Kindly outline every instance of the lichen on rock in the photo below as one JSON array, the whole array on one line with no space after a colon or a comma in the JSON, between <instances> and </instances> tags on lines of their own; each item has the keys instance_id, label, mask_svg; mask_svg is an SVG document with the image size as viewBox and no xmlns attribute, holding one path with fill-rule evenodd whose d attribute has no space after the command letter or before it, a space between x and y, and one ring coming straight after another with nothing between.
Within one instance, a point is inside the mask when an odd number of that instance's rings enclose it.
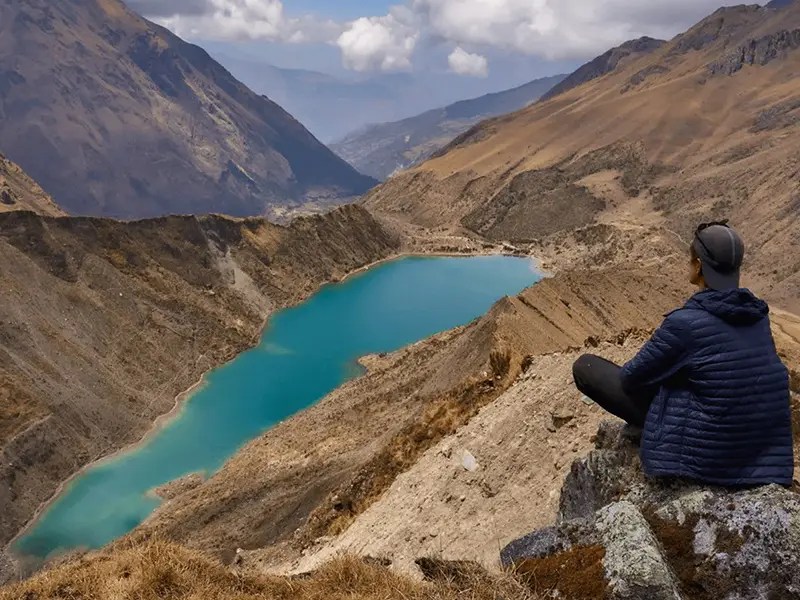
<instances>
[{"instance_id":1,"label":"lichen on rock","mask_svg":"<svg viewBox=\"0 0 800 600\"><path fill-rule=\"evenodd\" d=\"M685 598L689 600L754 600L762 598L779 599L800 597L800 495L775 485L753 489L735 490L704 486L692 482L651 480L642 473L635 441L623 426L608 422L601 425L596 440L596 449L586 457L575 461L562 489L559 518L556 526L534 532L510 544L500 554L505 567L519 567L531 559L539 561L567 554L575 549L599 544L603 549L602 567L606 583L605 597L611 599L644 600Z\"/></svg>"}]
</instances>

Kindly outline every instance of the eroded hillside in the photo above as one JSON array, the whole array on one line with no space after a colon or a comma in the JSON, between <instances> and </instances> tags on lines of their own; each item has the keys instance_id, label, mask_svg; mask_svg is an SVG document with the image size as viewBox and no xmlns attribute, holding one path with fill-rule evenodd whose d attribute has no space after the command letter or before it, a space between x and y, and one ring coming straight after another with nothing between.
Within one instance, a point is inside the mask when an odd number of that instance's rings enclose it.
<instances>
[{"instance_id":1,"label":"eroded hillside","mask_svg":"<svg viewBox=\"0 0 800 600\"><path fill-rule=\"evenodd\" d=\"M800 99L796 76L800 58L800 4L794 3L780 10L749 5L720 9L684 34L644 55L630 55L611 72L522 111L485 122L461 137L442 155L388 182L366 198L368 208L426 227L466 228L492 239L525 242L592 223L629 221L662 225L687 238L696 222L725 216L741 229L752 250L747 268L752 283L777 302L796 309L800 295L800 243L796 235L800 189L798 138Z\"/></svg>"},{"instance_id":2,"label":"eroded hillside","mask_svg":"<svg viewBox=\"0 0 800 600\"><path fill-rule=\"evenodd\" d=\"M323 217L300 219L287 229L257 219L233 220L221 217L173 217L129 223L91 218L47 218L28 212L0 213L0 278L4 299L0 308L0 377L2 384L0 495L0 542L7 542L66 478L86 464L140 438L157 417L171 410L177 394L192 385L205 371L229 359L253 343L271 311L299 301L323 284L395 252L399 240L380 227L364 209L350 205Z\"/></svg>"}]
</instances>

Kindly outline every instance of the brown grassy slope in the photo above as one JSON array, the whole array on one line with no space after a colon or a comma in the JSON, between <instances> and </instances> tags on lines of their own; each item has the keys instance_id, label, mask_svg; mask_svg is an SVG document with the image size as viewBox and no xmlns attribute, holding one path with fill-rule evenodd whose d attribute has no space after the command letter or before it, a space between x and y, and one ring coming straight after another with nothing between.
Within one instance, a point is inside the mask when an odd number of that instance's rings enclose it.
<instances>
[{"instance_id":1,"label":"brown grassy slope","mask_svg":"<svg viewBox=\"0 0 800 600\"><path fill-rule=\"evenodd\" d=\"M194 384L205 371L229 359L253 343L271 310L300 301L324 283L394 252L397 240L385 232L362 208L349 206L324 216L300 220L287 229L259 220L236 221L220 217L173 217L130 223L88 218L46 218L22 212L0 214L0 286L4 292L0 310L0 380L4 381L0 440L0 542L7 542L66 478L87 463L138 439L158 416L171 410L176 395Z\"/></svg>"},{"instance_id":2,"label":"brown grassy slope","mask_svg":"<svg viewBox=\"0 0 800 600\"><path fill-rule=\"evenodd\" d=\"M633 199L642 204L640 213L687 237L696 221L726 215L742 230L752 250L749 268L754 282L771 299L796 309L800 290L800 241L796 237L800 175L800 79L800 3L779 11L745 6L722 9L657 51L624 64L612 73L522 111L482 123L441 156L399 176L367 195L366 205L376 211L431 227L467 227L490 238L528 241L598 221L615 211L619 202ZM606 178L614 187L596 185L598 178Z\"/></svg>"},{"instance_id":3,"label":"brown grassy slope","mask_svg":"<svg viewBox=\"0 0 800 600\"><path fill-rule=\"evenodd\" d=\"M331 200L355 197L368 189L375 181L361 175L322 144L280 106L248 89L199 47L186 43L165 29L134 14L119 0L10 0L0 5L0 149L29 173L70 214L138 218L172 214L222 213L238 216L263 215L270 204L284 205L320 198Z\"/></svg>"},{"instance_id":4,"label":"brown grassy slope","mask_svg":"<svg viewBox=\"0 0 800 600\"><path fill-rule=\"evenodd\" d=\"M26 210L49 216L61 216L65 214L41 188L18 166L0 154L0 212L5 212L19 210Z\"/></svg>"},{"instance_id":5,"label":"brown grassy slope","mask_svg":"<svg viewBox=\"0 0 800 600\"><path fill-rule=\"evenodd\" d=\"M374 362L370 374L341 388L313 407L279 425L248 445L208 482L164 505L144 528L230 559L235 548L260 548L280 542L288 543L273 549L276 563L299 551L316 536L338 531L382 494L398 474L408 467L406 457L418 455L470 419L473 408L491 401L514 380L491 364L491 355L508 356L508 373L518 373L526 356L582 345L590 335L615 335L625 328L653 328L664 312L678 303L685 294L682 284L663 280L657 270L647 272L637 271L567 273L545 281L517 297L501 301L487 315L465 329L442 335ZM485 384L485 394L474 391ZM303 525L313 511L314 519ZM489 383L495 374L502 378Z\"/></svg>"},{"instance_id":6,"label":"brown grassy slope","mask_svg":"<svg viewBox=\"0 0 800 600\"><path fill-rule=\"evenodd\" d=\"M465 575L431 583L423 583L397 574L378 564L347 557L339 558L308 577L298 579L245 575L233 572L204 555L170 543L151 542L143 545L123 545L85 560L74 561L54 570L42 573L23 583L0 591L0 600L52 600L68 598L78 600L261 600L496 600L503 598L521 600L532 598L528 590L509 576L492 576L479 570L465 571Z\"/></svg>"}]
</instances>

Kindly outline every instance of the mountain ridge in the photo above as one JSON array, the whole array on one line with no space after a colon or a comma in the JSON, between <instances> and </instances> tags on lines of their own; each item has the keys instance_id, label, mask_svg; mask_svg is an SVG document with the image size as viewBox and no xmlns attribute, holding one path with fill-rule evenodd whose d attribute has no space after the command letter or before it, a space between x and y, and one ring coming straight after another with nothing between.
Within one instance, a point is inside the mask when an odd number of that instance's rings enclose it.
<instances>
[{"instance_id":1,"label":"mountain ridge","mask_svg":"<svg viewBox=\"0 0 800 600\"><path fill-rule=\"evenodd\" d=\"M331 144L331 148L361 172L381 180L388 178L396 171L413 166L438 150L477 122L485 118L517 110L536 100L547 90L562 80L562 74L538 79L508 90L485 94L476 98L456 102L444 107L433 109L412 117L393 122L369 125L354 132L338 142Z\"/></svg>"}]
</instances>

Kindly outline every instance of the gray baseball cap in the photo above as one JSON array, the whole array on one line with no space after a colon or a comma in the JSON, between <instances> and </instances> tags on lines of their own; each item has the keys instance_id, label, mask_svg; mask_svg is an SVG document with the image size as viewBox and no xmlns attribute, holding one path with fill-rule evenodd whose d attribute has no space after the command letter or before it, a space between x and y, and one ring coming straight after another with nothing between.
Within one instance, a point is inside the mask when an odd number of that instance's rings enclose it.
<instances>
[{"instance_id":1,"label":"gray baseball cap","mask_svg":"<svg viewBox=\"0 0 800 600\"><path fill-rule=\"evenodd\" d=\"M734 229L728 226L727 221L700 225L696 231L693 243L694 249L702 264L702 273L707 286L712 289L721 291L740 288L740 271L745 252L744 242Z\"/></svg>"}]
</instances>

